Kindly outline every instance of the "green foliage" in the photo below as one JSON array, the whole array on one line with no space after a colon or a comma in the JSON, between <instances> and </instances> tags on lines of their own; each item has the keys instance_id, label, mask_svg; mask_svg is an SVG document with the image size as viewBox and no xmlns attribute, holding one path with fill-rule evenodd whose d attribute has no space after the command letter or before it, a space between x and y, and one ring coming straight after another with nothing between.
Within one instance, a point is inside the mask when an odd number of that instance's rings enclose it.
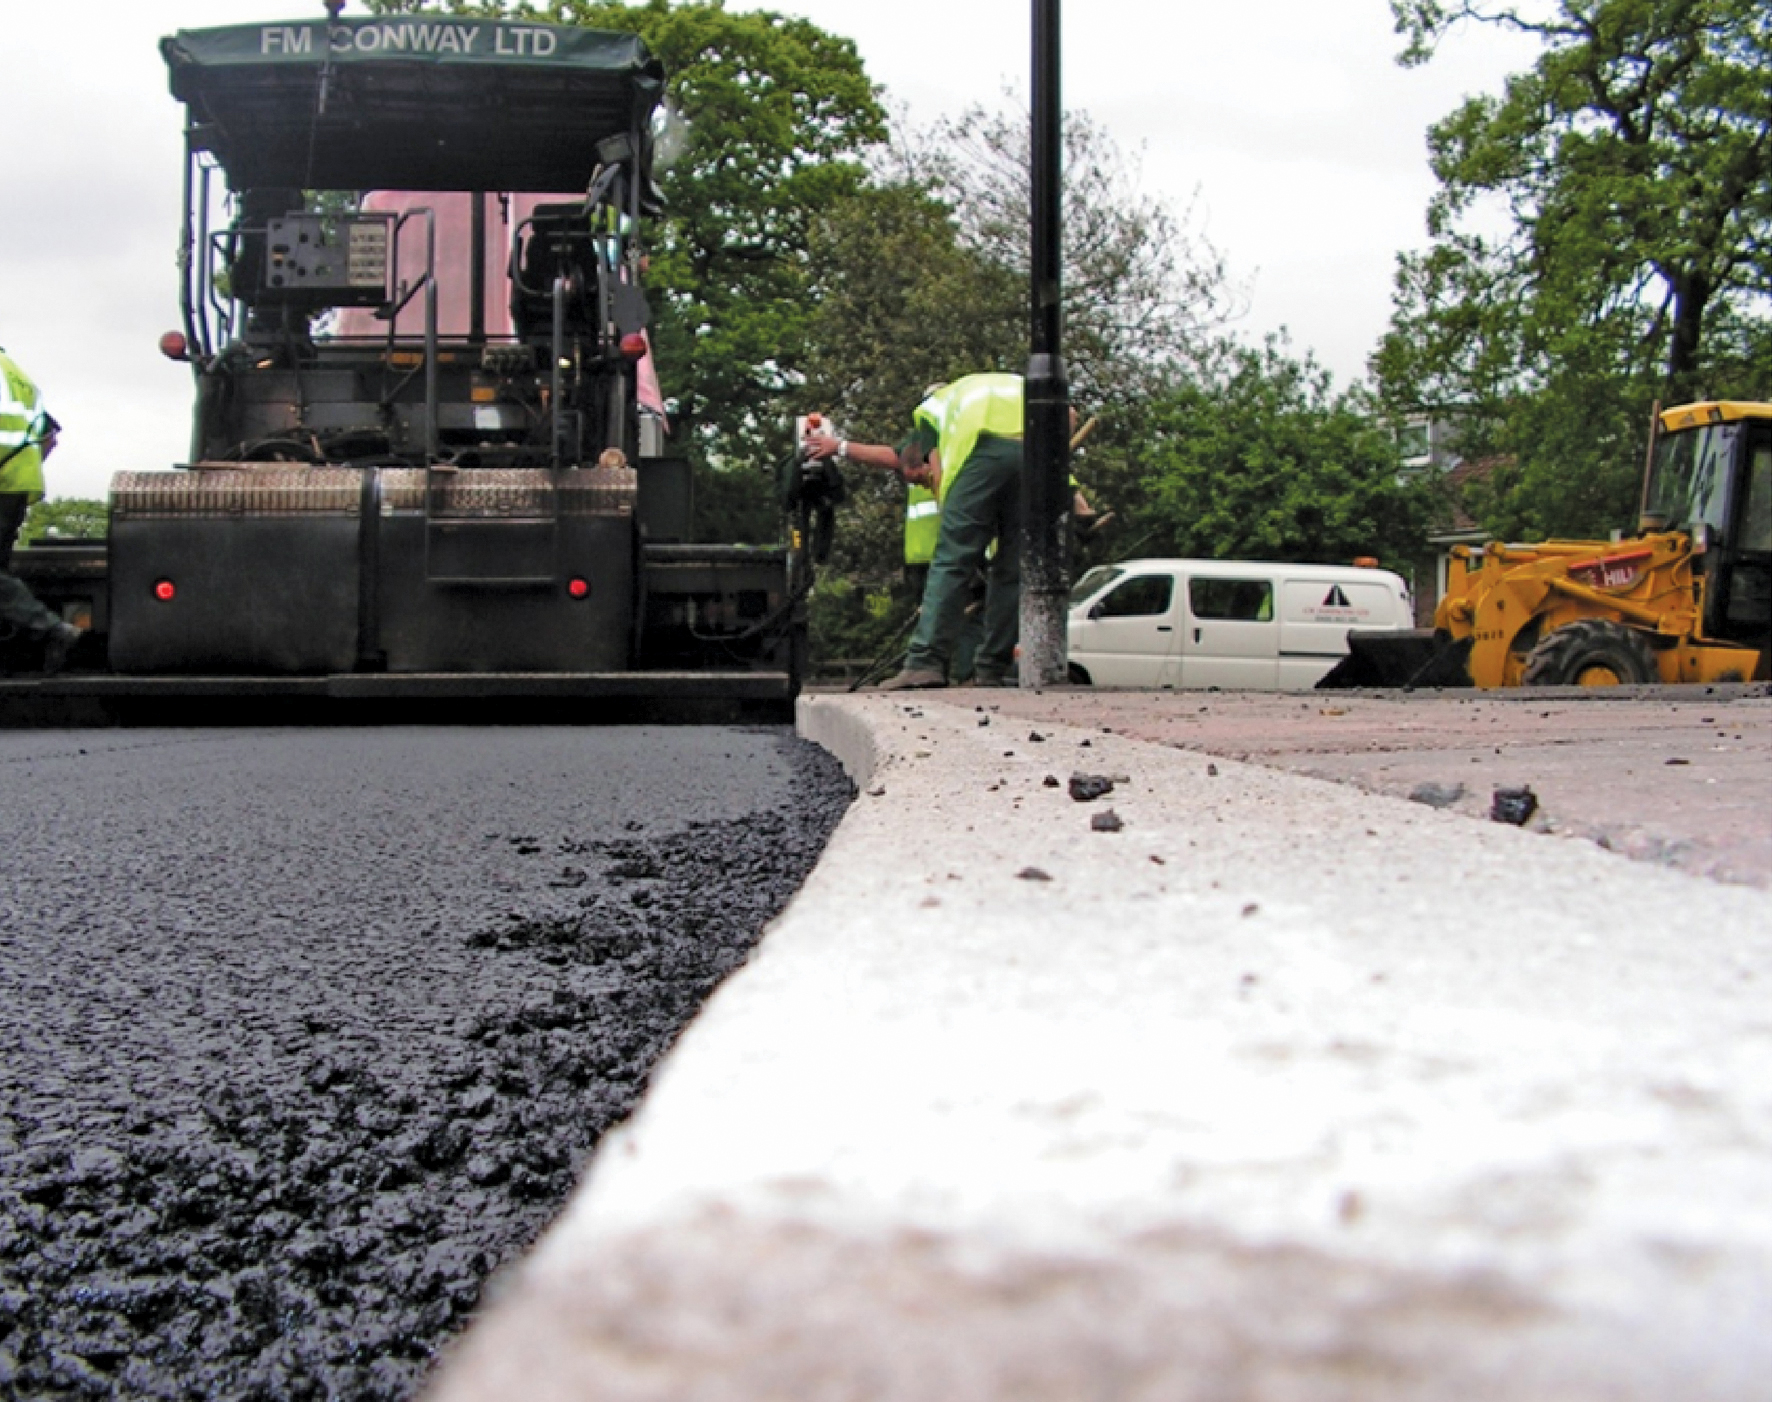
<instances>
[{"instance_id":1,"label":"green foliage","mask_svg":"<svg viewBox=\"0 0 1772 1402\"><path fill-rule=\"evenodd\" d=\"M1334 390L1330 375L1308 358L1294 359L1272 339L1260 348L1220 343L1148 405L1151 436L1142 467L1148 482L1147 534L1138 554L1335 562L1366 555L1395 560L1416 552L1435 519L1433 484L1401 477L1395 441L1363 394Z\"/></svg>"},{"instance_id":2,"label":"green foliage","mask_svg":"<svg viewBox=\"0 0 1772 1402\"><path fill-rule=\"evenodd\" d=\"M763 472L723 470L704 462L692 462L693 486L692 539L699 543L770 544L779 542L782 537L782 513L777 500L773 477Z\"/></svg>"},{"instance_id":3,"label":"green foliage","mask_svg":"<svg viewBox=\"0 0 1772 1402\"><path fill-rule=\"evenodd\" d=\"M870 185L839 202L813 226L811 241L816 313L811 327L803 407L828 414L847 436L865 442L896 444L910 430L910 413L930 385L983 369L1020 368L1025 359L1025 286L1018 278L961 245L950 209L918 185L901 177ZM851 497L842 509L832 568L877 590L897 577L902 561L904 489L891 474L853 464L844 470Z\"/></svg>"},{"instance_id":4,"label":"green foliage","mask_svg":"<svg viewBox=\"0 0 1772 1402\"><path fill-rule=\"evenodd\" d=\"M962 244L952 209L915 180L899 174L868 185L833 206L813 227L811 243L815 315L811 324L806 386L807 406L833 414L851 436L873 442L895 442L908 431L911 410L931 384L986 370L1021 369L1026 360L1026 280Z\"/></svg>"},{"instance_id":5,"label":"green foliage","mask_svg":"<svg viewBox=\"0 0 1772 1402\"><path fill-rule=\"evenodd\" d=\"M815 670L839 662L866 665L898 649L909 635L905 627L916 605L902 585L891 587L868 584L838 575L826 575L815 586L809 601L810 644ZM853 674L859 667L847 669Z\"/></svg>"},{"instance_id":6,"label":"green foliage","mask_svg":"<svg viewBox=\"0 0 1772 1402\"><path fill-rule=\"evenodd\" d=\"M1086 112L1069 112L1064 123L1062 242L1065 354L1074 400L1093 406L1113 406L1134 400L1161 380L1166 367L1236 315L1243 289L1230 279L1223 257L1194 225L1191 210L1180 218L1161 200L1139 190L1137 166ZM923 135L909 156L909 171L954 211L963 245L991 265L1010 273L1015 292L1011 317L1019 343L1012 368L1021 369L1027 354L1031 203L1031 119L1025 108L992 112L976 106Z\"/></svg>"},{"instance_id":7,"label":"green foliage","mask_svg":"<svg viewBox=\"0 0 1772 1402\"><path fill-rule=\"evenodd\" d=\"M1459 406L1475 441L1518 458L1510 489L1495 496L1487 524L1499 530L1592 535L1631 517L1650 405L1713 396L1766 397L1772 390L1772 37L1763 0L1560 0L1528 8L1489 0L1391 0L1408 63L1424 62L1460 24L1482 24L1530 34L1543 43L1537 63L1510 79L1502 96L1471 98L1429 132L1430 156L1440 187L1427 210L1431 247L1399 259L1395 316L1374 365L1386 400L1394 412Z\"/></svg>"},{"instance_id":8,"label":"green foliage","mask_svg":"<svg viewBox=\"0 0 1772 1402\"><path fill-rule=\"evenodd\" d=\"M1467 493L1466 509L1491 533L1505 539L1604 538L1613 528L1629 528L1636 520L1654 393L1652 384L1572 359L1549 373L1542 391L1505 400L1487 431L1488 443L1474 434L1463 441L1466 456L1486 456L1485 446L1507 459L1488 483Z\"/></svg>"},{"instance_id":9,"label":"green foliage","mask_svg":"<svg viewBox=\"0 0 1772 1402\"><path fill-rule=\"evenodd\" d=\"M74 498L45 498L32 504L20 529L19 543L27 545L45 536L75 539L102 539L108 534L108 507L106 501Z\"/></svg>"}]
</instances>

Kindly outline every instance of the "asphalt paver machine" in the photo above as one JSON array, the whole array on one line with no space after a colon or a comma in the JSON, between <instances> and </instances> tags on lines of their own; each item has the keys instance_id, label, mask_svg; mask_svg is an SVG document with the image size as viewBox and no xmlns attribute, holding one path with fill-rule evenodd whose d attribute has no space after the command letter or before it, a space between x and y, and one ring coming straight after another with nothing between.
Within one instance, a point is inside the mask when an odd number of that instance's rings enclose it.
<instances>
[{"instance_id":1,"label":"asphalt paver machine","mask_svg":"<svg viewBox=\"0 0 1772 1402\"><path fill-rule=\"evenodd\" d=\"M74 668L57 678L0 683L98 694L789 699L799 687L807 636L798 556L790 548L691 544L689 464L669 455L641 284L645 223L659 206L649 167L664 74L636 36L525 22L426 15L324 19L181 32L162 41L173 94L186 108L188 149L181 293L184 326L161 345L195 374L195 415L189 464L114 475L107 542L29 551L20 568L44 599L92 629Z\"/></svg>"}]
</instances>

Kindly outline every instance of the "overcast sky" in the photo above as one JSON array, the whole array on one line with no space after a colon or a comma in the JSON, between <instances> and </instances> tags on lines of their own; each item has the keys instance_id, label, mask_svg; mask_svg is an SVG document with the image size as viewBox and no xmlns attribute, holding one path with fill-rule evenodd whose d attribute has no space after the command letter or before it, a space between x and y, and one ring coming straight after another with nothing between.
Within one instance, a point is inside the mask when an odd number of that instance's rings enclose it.
<instances>
[{"instance_id":1,"label":"overcast sky","mask_svg":"<svg viewBox=\"0 0 1772 1402\"><path fill-rule=\"evenodd\" d=\"M1210 237L1253 288L1242 330L1252 337L1283 326L1344 380L1359 376L1388 318L1394 255L1423 241L1423 213L1433 185L1424 157L1424 129L1469 92L1498 89L1503 74L1531 60L1521 42L1472 32L1424 69L1400 70L1386 0L1093 0L1065 7L1064 92L1067 107L1087 110L1141 166L1141 187L1182 211L1193 203ZM322 15L321 0L135 0L101 9L43 0L8 6L7 79L0 87L0 129L7 133L10 203L0 229L0 342L38 382L65 431L50 470L52 495L103 497L112 470L161 468L187 456L191 373L157 354L159 334L179 324L176 265L182 179L181 108L169 97L156 39L177 29ZM1030 44L1030 0L728 0L733 8L794 12L855 40L870 74L919 124L977 102L996 104L1007 84L1026 92Z\"/></svg>"}]
</instances>

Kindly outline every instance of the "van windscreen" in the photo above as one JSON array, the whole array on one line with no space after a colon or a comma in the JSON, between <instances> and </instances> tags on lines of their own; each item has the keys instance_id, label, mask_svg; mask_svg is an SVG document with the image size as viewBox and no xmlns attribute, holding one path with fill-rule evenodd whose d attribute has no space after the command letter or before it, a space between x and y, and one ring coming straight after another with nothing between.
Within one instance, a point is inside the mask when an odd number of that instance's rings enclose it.
<instances>
[{"instance_id":1,"label":"van windscreen","mask_svg":"<svg viewBox=\"0 0 1772 1402\"><path fill-rule=\"evenodd\" d=\"M1117 566L1102 565L1092 568L1083 575L1072 588L1069 597L1069 605L1074 607L1080 604L1123 575L1125 571Z\"/></svg>"}]
</instances>

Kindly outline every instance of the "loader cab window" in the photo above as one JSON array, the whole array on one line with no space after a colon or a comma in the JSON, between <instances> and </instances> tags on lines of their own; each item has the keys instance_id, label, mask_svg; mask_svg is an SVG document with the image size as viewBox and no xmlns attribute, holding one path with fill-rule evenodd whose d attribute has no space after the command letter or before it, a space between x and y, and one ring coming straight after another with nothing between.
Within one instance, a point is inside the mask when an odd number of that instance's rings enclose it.
<instances>
[{"instance_id":1,"label":"loader cab window","mask_svg":"<svg viewBox=\"0 0 1772 1402\"><path fill-rule=\"evenodd\" d=\"M1726 534L1731 461L1742 428L1736 424L1718 424L1666 434L1657 442L1644 509L1645 525L1654 530L1685 530L1698 523L1707 523L1719 535Z\"/></svg>"},{"instance_id":2,"label":"loader cab window","mask_svg":"<svg viewBox=\"0 0 1772 1402\"><path fill-rule=\"evenodd\" d=\"M1763 423L1745 425L1734 538L1719 555L1722 569L1707 603L1707 611L1717 611L1710 621L1721 634L1763 644L1772 625L1772 426Z\"/></svg>"},{"instance_id":3,"label":"loader cab window","mask_svg":"<svg viewBox=\"0 0 1772 1402\"><path fill-rule=\"evenodd\" d=\"M1134 576L1123 581L1100 600L1091 610L1091 618L1111 618L1161 616L1170 612L1174 595L1174 579L1169 574Z\"/></svg>"},{"instance_id":4,"label":"loader cab window","mask_svg":"<svg viewBox=\"0 0 1772 1402\"><path fill-rule=\"evenodd\" d=\"M1772 428L1759 432L1750 447L1741 523L1740 548L1751 552L1772 553Z\"/></svg>"},{"instance_id":5,"label":"loader cab window","mask_svg":"<svg viewBox=\"0 0 1772 1402\"><path fill-rule=\"evenodd\" d=\"M1255 622L1271 622L1274 616L1273 589L1271 581L1263 580L1194 578L1189 581L1189 598L1190 608L1195 618Z\"/></svg>"}]
</instances>

